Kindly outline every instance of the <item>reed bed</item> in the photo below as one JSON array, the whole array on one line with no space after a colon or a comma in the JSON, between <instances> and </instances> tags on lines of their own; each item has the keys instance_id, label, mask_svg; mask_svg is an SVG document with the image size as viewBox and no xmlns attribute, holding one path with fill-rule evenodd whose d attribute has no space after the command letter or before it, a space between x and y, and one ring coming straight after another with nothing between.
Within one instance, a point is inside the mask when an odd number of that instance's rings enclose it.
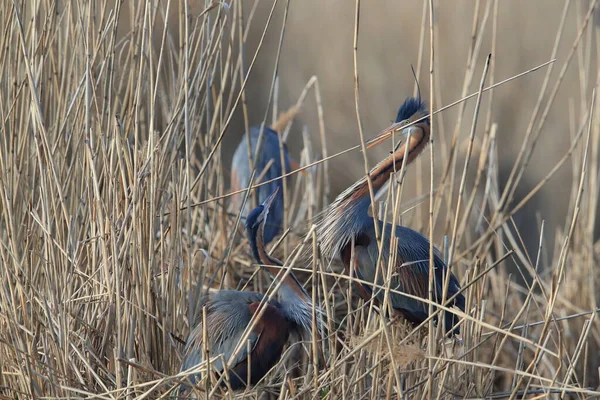
<instances>
[{"instance_id":1,"label":"reed bed","mask_svg":"<svg viewBox=\"0 0 600 400\"><path fill-rule=\"evenodd\" d=\"M277 73L291 2L282 2L283 13L274 13L277 2L81 1L59 2L36 0L28 2L4 1L0 5L0 207L0 398L158 398L170 396L190 372L180 372L181 353L200 294L225 288L274 293L270 280L254 262L241 229L244 220L229 205L230 193L223 144L231 139L231 121L241 114L246 127L265 121L278 127L282 136L301 135L301 173L291 172L285 187L286 210L285 235L273 245L273 252L295 271L323 311L324 335L290 347L283 359L257 388L229 393L208 373L195 394L209 398L348 399L419 398L588 398L600 396L600 329L597 294L599 245L596 239L600 127L597 66L599 30L593 23L594 2L579 4L580 16L568 12L574 6L566 0L553 54L544 62L502 77L495 74L495 45L498 32L498 0L486 2L475 16L461 99L442 103L436 73L436 3L423 1L421 49L415 75L429 83L433 140L422 164L439 173L429 174L419 165L418 198L402 195L412 168L400 172L378 204L378 218L421 228L442 251L453 272L459 277L467 300L467 311L461 314L461 338L448 340L430 320L418 328L388 318L372 304L356 300L341 263L320 257L311 221L333 198L329 167L340 154L328 153L327 108L320 91L328 84L314 76L291 104L281 104L278 73L263 87L268 96L266 115L249 115L246 89L265 38L279 41L272 62ZM524 110L531 117L508 181L500 182L498 150L502 137L494 111L494 90L509 81L530 79L535 74L544 76L535 108ZM522 178L538 142L556 134L545 122L569 66L579 71L581 96L568 112L570 146L561 150L562 157L537 184L523 189ZM513 218L559 170L570 169L573 178L561 190L571 203L559 226L548 228L543 214L539 216L537 249L530 253ZM364 154L364 141L378 132L364 132L361 122L360 15L369 4L356 1L354 12L354 78L357 133L345 149L367 170L374 165ZM294 118L309 106L316 106L318 132L300 128ZM256 47L247 46L250 26L261 33ZM268 10L266 22L258 27L254 15L258 7ZM566 58L556 58L556 47L566 41L571 49ZM458 108L457 120L444 119L444 109ZM544 230L556 229L554 243L545 242ZM307 248L317 256L309 263L300 256ZM565 24L577 25L574 37L563 32ZM488 35L492 56L483 51L484 35ZM198 369L210 370L210 361Z\"/></svg>"}]
</instances>

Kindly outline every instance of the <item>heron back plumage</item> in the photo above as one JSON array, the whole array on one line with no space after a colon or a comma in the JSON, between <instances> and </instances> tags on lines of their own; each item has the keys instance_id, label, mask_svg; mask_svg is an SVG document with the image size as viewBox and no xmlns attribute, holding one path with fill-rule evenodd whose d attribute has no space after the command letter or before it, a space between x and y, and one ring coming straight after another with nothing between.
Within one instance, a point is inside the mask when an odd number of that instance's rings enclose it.
<instances>
[{"instance_id":1,"label":"heron back plumage","mask_svg":"<svg viewBox=\"0 0 600 400\"><path fill-rule=\"evenodd\" d=\"M212 365L212 369L222 373L225 369L223 361L228 362L231 357L264 296L254 292L243 292L232 290L223 290L218 292L212 293L204 298L202 306L206 307L206 336L209 343L203 343L204 331L201 311L185 347L181 370L185 371L198 365L204 360L203 346L207 349L211 357L222 354ZM246 386L247 375L249 366L247 360L250 353L251 380L249 384L254 385L278 362L289 335L289 325L281 309L281 304L274 299L269 299L265 305L266 309L248 337L249 345L242 348L231 362L229 372L229 382L234 391ZM188 378L194 385L201 378L200 374L194 374Z\"/></svg>"},{"instance_id":2,"label":"heron back plumage","mask_svg":"<svg viewBox=\"0 0 600 400\"><path fill-rule=\"evenodd\" d=\"M382 286L387 278L386 270L387 262L391 255L391 239L392 230L398 240L396 251L396 258L395 269L392 273L390 284L391 289L423 298L428 298L429 266L429 240L421 234L407 227L383 224L380 220L379 224L384 236L382 250L383 273L378 274L376 284ZM375 282L376 268L379 255L374 228L372 224L359 237L356 241L355 252L355 268L365 282ZM424 321L428 316L428 307L427 303L391 291L390 298L392 307L412 322L418 324ZM434 247L434 301L441 303L446 276L449 272L438 250ZM465 297L460 293L460 284L454 274L450 273L447 298L457 295L451 304L464 312L465 306ZM358 293L369 298L374 294L379 301L383 301L384 291L362 283ZM448 311L445 315L445 331L450 334L459 334L459 327L453 328L458 321L458 317ZM349 257L343 261L349 268ZM345 253L349 254L350 249L345 249Z\"/></svg>"},{"instance_id":3,"label":"heron back plumage","mask_svg":"<svg viewBox=\"0 0 600 400\"><path fill-rule=\"evenodd\" d=\"M280 154L280 142L277 132L265 126L260 154L255 155L261 130L259 126L250 127L250 141L254 167L256 171L255 177L257 178L263 173L270 160L274 160L259 182L272 180L283 175L283 167ZM282 180L277 180L257 188L258 204L262 203L277 187L281 189L274 201L271 210L270 222L265 229L265 242L269 244L280 231L283 223L284 214L283 185ZM240 190L248 187L252 173L249 160L247 146L247 136L244 135L237 148L232 159L231 178L231 184L232 190ZM292 170L289 153L284 143L283 147L285 168L286 173ZM253 206L254 198L251 194L241 215L245 217ZM239 212L243 194L235 195L232 202Z\"/></svg>"}]
</instances>

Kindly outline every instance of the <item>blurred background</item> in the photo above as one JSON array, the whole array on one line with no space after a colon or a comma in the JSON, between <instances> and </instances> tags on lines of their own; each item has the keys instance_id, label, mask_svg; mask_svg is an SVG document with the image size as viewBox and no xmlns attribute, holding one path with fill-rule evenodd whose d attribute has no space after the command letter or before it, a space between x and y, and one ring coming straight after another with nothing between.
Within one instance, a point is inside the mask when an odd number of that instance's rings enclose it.
<instances>
[{"instance_id":1,"label":"blurred background","mask_svg":"<svg viewBox=\"0 0 600 400\"><path fill-rule=\"evenodd\" d=\"M430 100L428 1L389 1L361 2L358 47L358 73L360 85L360 115L366 139L374 135L392 123L399 106L407 96L417 94L411 66L415 68L422 96L436 110L477 91L488 54L493 53L485 87L551 61L556 41L555 63L502 85L483 95L466 189L470 190L475 173L482 136L497 123L498 184L501 192L514 166L529 126L539 132L531 157L517 186L511 204L517 204L547 175L568 150L588 111L593 87L598 78L598 60L600 12L590 10L594 3L587 0L560 1L556 0L524 2L517 0L435 2L436 23L434 81L435 98ZM256 53L256 60L245 87L249 126L273 121L273 100L269 103L274 73L278 74L277 111L282 112L295 103L311 77L318 78L329 156L359 143L358 125L355 107L353 47L355 20L355 2L332 0L270 1L242 2L246 39L244 50L245 71ZM521 234L524 247L531 257L538 248L541 220L545 221L544 238L547 243L554 243L556 230L565 225L570 199L568 190L574 178L572 161L568 161L514 216L515 227ZM457 137L456 154L452 168L460 175L465 159L476 100L475 96L465 103L460 124L460 104L434 116L435 164L435 184L439 183L449 161L453 135ZM365 173L361 153L354 151L328 161L331 183L330 200ZM287 142L291 154L297 158L303 146L302 129L306 128L315 142L319 144L319 121L315 97L311 92L293 123ZM405 199L426 194L429 183L429 152L416 161L406 177ZM242 107L238 106L222 142L223 165L228 166L234 150L245 131ZM433 237L438 245L449 230L448 219L456 205L445 197L439 209ZM171 5L167 17L168 41L183 46L179 22L184 16L182 5ZM410 212L404 223L423 231L429 205L426 200ZM216 13L214 6L209 12L204 1L189 1L191 23L197 23L207 12ZM390 146L382 146L368 153L370 168L387 154ZM155 28L153 48L160 49L163 30ZM225 36L221 43L237 52L237 41ZM537 112L532 120L549 67L551 72ZM121 15L122 23L131 20L131 9L125 6ZM547 103L556 86L557 92L544 118ZM126 35L131 24L120 23L119 29ZM279 61L276 57L283 27L284 32ZM457 191L459 183L457 178L452 183ZM228 12L229 6L223 6L219 12ZM158 13L157 28L163 24ZM581 38L574 49L580 30Z\"/></svg>"}]
</instances>

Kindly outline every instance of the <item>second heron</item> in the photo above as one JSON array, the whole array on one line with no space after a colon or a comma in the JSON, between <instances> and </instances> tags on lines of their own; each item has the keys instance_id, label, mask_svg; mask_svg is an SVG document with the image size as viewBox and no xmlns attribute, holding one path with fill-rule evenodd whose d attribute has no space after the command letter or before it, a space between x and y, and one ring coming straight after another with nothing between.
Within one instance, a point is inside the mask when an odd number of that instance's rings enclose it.
<instances>
[{"instance_id":1,"label":"second heron","mask_svg":"<svg viewBox=\"0 0 600 400\"><path fill-rule=\"evenodd\" d=\"M388 273L382 269L378 274L378 263L387 266L393 251L396 255L391 281L389 297L393 311L417 325L429 317L428 303L417 298L427 299L429 286L429 240L421 234L409 228L376 221L368 215L371 204L368 181L365 176L338 196L335 201L318 217L317 230L323 253L330 258L341 257L346 269L358 279L354 286L360 296L367 301L373 297L379 302L384 300L383 282ZM376 138L368 147L374 146L398 131L405 142L371 170L368 175L375 193L382 190L392 175L417 157L427 144L430 134L430 123L424 102L419 98L408 98L400 108L395 123ZM466 298L461 294L458 280L448 269L436 249L434 257L434 287L433 300L441 304L446 277L449 281L446 298L453 300L449 306L455 306L464 311ZM447 333L458 333L456 314L446 312L444 324ZM375 222L384 238L380 255L375 228ZM392 234L399 240L397 246L392 247Z\"/></svg>"}]
</instances>

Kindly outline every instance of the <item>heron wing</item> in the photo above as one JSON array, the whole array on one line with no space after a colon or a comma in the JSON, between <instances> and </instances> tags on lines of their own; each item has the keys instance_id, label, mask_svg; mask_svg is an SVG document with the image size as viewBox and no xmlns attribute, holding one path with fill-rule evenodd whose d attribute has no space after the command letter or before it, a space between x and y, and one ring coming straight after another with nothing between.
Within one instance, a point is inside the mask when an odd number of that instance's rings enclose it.
<instances>
[{"instance_id":1,"label":"heron wing","mask_svg":"<svg viewBox=\"0 0 600 400\"><path fill-rule=\"evenodd\" d=\"M204 326L202 322L202 311L198 312L198 321L191 332L184 351L184 357L181 370L187 370L203 362L203 346L208 350L211 357L221 354L224 356L214 361L213 368L219 371L224 371L223 361L228 362L252 317L249 304L262 300L263 296L257 293L233 291L220 291L208 296L203 304L206 308L206 334L207 342L204 346ZM248 357L248 346L244 346L237 354L230 365L235 365ZM248 337L251 351L255 346L260 337L260 333L253 331Z\"/></svg>"},{"instance_id":2,"label":"heron wing","mask_svg":"<svg viewBox=\"0 0 600 400\"><path fill-rule=\"evenodd\" d=\"M232 387L244 387L249 375L251 384L255 384L259 382L272 367L276 365L280 358L289 335L289 324L285 317L279 308L273 304L267 303L266 308L257 322L254 327L254 331L258 336L250 351L250 359L246 357L232 367L233 374L230 374L230 383ZM249 305L250 312L254 314L258 312L260 304L257 302Z\"/></svg>"},{"instance_id":3,"label":"heron wing","mask_svg":"<svg viewBox=\"0 0 600 400\"><path fill-rule=\"evenodd\" d=\"M423 298L428 298L429 276L429 240L421 234L409 228L401 226L395 226L394 233L398 241L396 249L396 258L390 282L390 289ZM357 246L356 256L363 278L370 282L374 282L379 251L373 230L366 233L370 240L365 246ZM412 322L419 323L428 317L428 307L427 303L396 293L390 293L390 300L393 308L400 311ZM434 247L434 300L440 302L442 296L444 284L448 270L438 250ZM390 239L393 227L390 223L385 225L385 240L383 241L381 262L383 267L378 274L377 284L382 286L386 278L387 264L390 257ZM447 297L451 297L460 291L460 285L456 277L451 273ZM456 323L456 317L447 312L446 319L446 326L449 330ZM464 311L464 295L458 294L454 301L454 305ZM382 302L385 294L383 290L374 289L377 299ZM379 225L383 228L383 224Z\"/></svg>"},{"instance_id":4,"label":"heron wing","mask_svg":"<svg viewBox=\"0 0 600 400\"><path fill-rule=\"evenodd\" d=\"M384 283L387 279L387 271L389 256L389 240L386 240L382 249L383 253L380 261L382 268L377 272L377 265L379 254L376 241L372 240L366 245L357 245L355 251L356 263L362 279L368 282L376 282L376 287L371 287L367 284L362 284L370 293L374 293L378 302L383 302L385 296ZM423 276L418 269L404 266L400 268L405 262L399 253L395 265L396 272L392 277L390 281L390 288L398 292L408 293L417 296L421 296L428 297L423 293L422 288L427 289L427 284L423 286L423 282L427 283L427 275ZM422 302L416 300L395 292L390 292L389 297L391 304L394 309L401 310L406 317L412 321L422 320L427 317L427 309Z\"/></svg>"}]
</instances>

